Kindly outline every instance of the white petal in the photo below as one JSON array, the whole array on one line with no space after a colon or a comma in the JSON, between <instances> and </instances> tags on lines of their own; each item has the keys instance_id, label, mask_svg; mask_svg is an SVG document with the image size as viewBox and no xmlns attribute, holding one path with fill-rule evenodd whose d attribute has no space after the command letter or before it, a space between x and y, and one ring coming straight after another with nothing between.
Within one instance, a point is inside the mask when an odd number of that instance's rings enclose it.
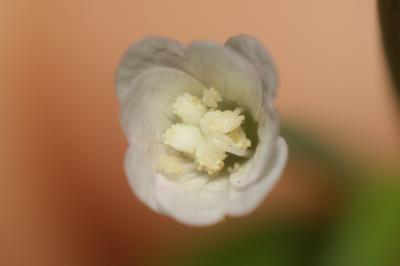
<instances>
[{"instance_id":1,"label":"white petal","mask_svg":"<svg viewBox=\"0 0 400 266\"><path fill-rule=\"evenodd\" d=\"M197 67L197 71L191 74L201 81L207 88L214 87L220 94L225 101L232 103L236 103L236 106L246 107L257 122L262 99L262 94L261 81L258 74L253 66L244 58L232 50L211 42L201 41L196 41L189 45L187 53L192 65Z\"/></svg>"},{"instance_id":2,"label":"white petal","mask_svg":"<svg viewBox=\"0 0 400 266\"><path fill-rule=\"evenodd\" d=\"M121 103L121 123L129 141L133 136L142 143L149 142L162 141L162 135L171 123L171 119L175 117L172 113L172 105L178 95L187 92L199 96L205 88L199 82L184 72L175 69L160 67L155 67L145 71L135 78L127 87L127 91L126 100Z\"/></svg>"},{"instance_id":3,"label":"white petal","mask_svg":"<svg viewBox=\"0 0 400 266\"><path fill-rule=\"evenodd\" d=\"M267 90L267 95L271 96L275 96L278 81L276 69L272 59L267 51L259 41L253 37L246 35L239 35L230 38L226 43L225 46L230 48L245 57L248 61L254 65L258 73L261 78L264 90Z\"/></svg>"},{"instance_id":4,"label":"white petal","mask_svg":"<svg viewBox=\"0 0 400 266\"><path fill-rule=\"evenodd\" d=\"M229 205L228 206L227 213L231 216L240 216L245 215L249 213L255 209L260 204L273 188L279 179L287 162L288 152L287 144L283 138L279 137L279 138L276 144L276 151L273 158L270 162L273 168L268 169L267 174L261 178L255 183L243 189L239 189L232 187L230 188L228 196ZM264 169L269 167L264 165Z\"/></svg>"},{"instance_id":5,"label":"white petal","mask_svg":"<svg viewBox=\"0 0 400 266\"><path fill-rule=\"evenodd\" d=\"M252 157L248 161L244 163L238 171L230 175L230 182L233 187L238 189L242 189L251 185L259 179L264 177L269 168L274 167L273 157L276 149L276 144L278 137L279 123L274 110L268 107L267 103L265 103L260 114L260 118L258 126L258 132L257 132L259 141Z\"/></svg>"},{"instance_id":6,"label":"white petal","mask_svg":"<svg viewBox=\"0 0 400 266\"><path fill-rule=\"evenodd\" d=\"M129 47L123 56L118 66L115 76L115 81L117 90L117 94L121 102L126 96L129 85L135 77L136 77L143 71L153 67L169 67L184 70L187 61L185 58L185 48L178 42L166 38L158 37L151 37L142 40Z\"/></svg>"},{"instance_id":7,"label":"white petal","mask_svg":"<svg viewBox=\"0 0 400 266\"><path fill-rule=\"evenodd\" d=\"M145 71L136 78L129 86L129 92L127 100L122 105L121 118L122 126L130 144L125 161L125 167L129 181L133 189L140 199L145 202L154 209L157 209L154 196L154 178L156 174L156 167L161 155L165 154L165 150L166 146L162 143L162 136L165 130L171 123L168 117L172 115L170 109L172 103L178 95L185 91L201 95L201 91L204 89L200 83L188 75L181 71L168 68L154 68Z\"/></svg>"},{"instance_id":8,"label":"white petal","mask_svg":"<svg viewBox=\"0 0 400 266\"><path fill-rule=\"evenodd\" d=\"M152 145L144 145L138 141L129 145L125 158L125 171L128 178L129 185L139 199L154 210L159 212L161 211L157 204L155 197L155 181L154 179L157 160L163 154L162 152L163 147ZM162 150L161 151L156 149L158 148Z\"/></svg>"},{"instance_id":9,"label":"white petal","mask_svg":"<svg viewBox=\"0 0 400 266\"><path fill-rule=\"evenodd\" d=\"M263 176L259 181L244 189L237 189L231 186L227 177L211 177L204 175L191 177L181 180L172 180L160 174L156 175L156 184L155 189L156 205L166 214L185 224L197 226L204 226L213 224L223 220L225 215L235 216L239 216L247 214L254 210L271 191L281 175L287 160L288 151L286 143L283 138L279 138L272 161L273 167L268 169L266 176Z\"/></svg>"},{"instance_id":10,"label":"white petal","mask_svg":"<svg viewBox=\"0 0 400 266\"><path fill-rule=\"evenodd\" d=\"M171 180L160 174L156 178L156 184L155 191L157 202L165 213L173 217L179 221L188 225L203 226L215 223L223 219L226 213L227 195L229 183L227 177L211 177L204 175L198 176L181 181Z\"/></svg>"}]
</instances>

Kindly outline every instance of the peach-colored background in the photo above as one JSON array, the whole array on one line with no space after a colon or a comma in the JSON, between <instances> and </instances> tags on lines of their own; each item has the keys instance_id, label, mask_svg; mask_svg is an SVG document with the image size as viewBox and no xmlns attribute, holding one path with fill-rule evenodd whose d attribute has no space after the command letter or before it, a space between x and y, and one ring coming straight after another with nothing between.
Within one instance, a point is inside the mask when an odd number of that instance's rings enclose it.
<instances>
[{"instance_id":1,"label":"peach-colored background","mask_svg":"<svg viewBox=\"0 0 400 266\"><path fill-rule=\"evenodd\" d=\"M211 39L222 43L230 36L245 32L256 36L267 46L277 62L280 76L280 85L277 103L283 120L295 122L323 136L341 149L374 164L391 164L400 156L399 121L381 50L375 5L373 0L299 1L208 0L198 1L177 0L167 1L65 1L34 0L4 1L0 5L0 177L0 265L59 265L60 260L67 265L114 265L126 261L139 263L160 252L176 248L190 242L189 238L207 239L210 235L227 233L236 226L244 226L256 217L234 221L232 227L222 225L209 229L190 229L151 212L134 198L128 187L121 167L126 143L119 127L118 106L113 87L113 72L123 52L132 42L149 35L164 35L186 43L194 39ZM304 197L304 210L312 200L312 193L299 186L295 186L288 170L270 201L280 207L288 198Z\"/></svg>"}]
</instances>

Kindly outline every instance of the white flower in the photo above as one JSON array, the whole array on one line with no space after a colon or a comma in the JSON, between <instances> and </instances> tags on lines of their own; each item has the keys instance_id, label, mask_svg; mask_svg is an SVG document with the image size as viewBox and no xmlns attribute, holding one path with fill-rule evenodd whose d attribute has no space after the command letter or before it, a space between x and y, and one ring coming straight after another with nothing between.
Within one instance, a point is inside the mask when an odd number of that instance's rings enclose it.
<instances>
[{"instance_id":1,"label":"white flower","mask_svg":"<svg viewBox=\"0 0 400 266\"><path fill-rule=\"evenodd\" d=\"M121 123L129 143L125 161L125 169L132 189L140 199L155 211L168 215L185 224L201 226L212 224L222 220L226 216L242 216L254 210L271 190L279 178L286 163L288 151L285 140L279 136L279 122L272 102L276 93L277 77L274 65L267 52L257 40L247 35L231 37L224 46L205 41L196 41L185 47L179 43L165 38L147 38L131 46L122 58L116 73L116 88L121 107Z\"/></svg>"}]
</instances>

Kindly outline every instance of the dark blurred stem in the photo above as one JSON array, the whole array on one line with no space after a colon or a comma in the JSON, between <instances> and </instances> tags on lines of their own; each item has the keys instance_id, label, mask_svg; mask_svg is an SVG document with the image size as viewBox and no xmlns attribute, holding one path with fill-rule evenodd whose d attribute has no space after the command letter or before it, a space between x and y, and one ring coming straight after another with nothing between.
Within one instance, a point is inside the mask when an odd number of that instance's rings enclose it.
<instances>
[{"instance_id":1,"label":"dark blurred stem","mask_svg":"<svg viewBox=\"0 0 400 266\"><path fill-rule=\"evenodd\" d=\"M387 60L390 70L398 102L400 105L400 0L378 0L378 7L380 23L384 47Z\"/></svg>"}]
</instances>

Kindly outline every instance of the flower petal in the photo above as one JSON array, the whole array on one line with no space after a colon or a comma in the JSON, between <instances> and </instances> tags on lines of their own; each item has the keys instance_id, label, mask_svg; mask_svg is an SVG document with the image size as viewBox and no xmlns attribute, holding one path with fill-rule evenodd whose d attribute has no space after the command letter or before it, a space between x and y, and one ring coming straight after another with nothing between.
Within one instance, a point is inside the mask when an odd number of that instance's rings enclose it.
<instances>
[{"instance_id":1,"label":"flower petal","mask_svg":"<svg viewBox=\"0 0 400 266\"><path fill-rule=\"evenodd\" d=\"M232 37L226 42L225 46L230 48L240 54L245 58L252 64L254 65L261 79L264 88L269 96L275 96L278 81L276 69L272 59L267 51L259 41L255 38L251 36L243 34L244 35L240 35Z\"/></svg>"},{"instance_id":2,"label":"flower petal","mask_svg":"<svg viewBox=\"0 0 400 266\"><path fill-rule=\"evenodd\" d=\"M258 74L253 66L244 58L232 50L217 44L211 42L201 41L197 41L190 44L187 49L187 53L192 66L197 66L196 73L191 73L207 87L214 87L220 94L224 100L246 108L249 110L256 122L258 119L262 98L262 85Z\"/></svg>"},{"instance_id":3,"label":"flower petal","mask_svg":"<svg viewBox=\"0 0 400 266\"><path fill-rule=\"evenodd\" d=\"M235 216L240 216L249 213L255 209L272 189L281 175L284 167L286 163L288 151L286 142L283 138L279 138L277 144L276 152L272 161L273 167L269 170L268 175L263 177L259 181L244 189L237 189L231 186L227 178L222 176L215 178L204 175L188 177L182 180L169 179L161 174L156 175L155 190L156 203L159 207L161 211L183 223L196 226L204 226L213 224L223 220L226 215Z\"/></svg>"},{"instance_id":4,"label":"flower petal","mask_svg":"<svg viewBox=\"0 0 400 266\"><path fill-rule=\"evenodd\" d=\"M155 67L145 71L135 78L127 87L126 100L121 103L121 123L128 140L134 137L142 142L148 141L152 142L157 141L162 141L162 135L170 124L174 116L172 112L172 104L179 95L186 92L199 97L204 89L202 84L192 77L185 73L176 69L161 67Z\"/></svg>"},{"instance_id":5,"label":"flower petal","mask_svg":"<svg viewBox=\"0 0 400 266\"><path fill-rule=\"evenodd\" d=\"M274 110L268 107L267 103L265 103L260 114L260 119L258 125L258 132L257 132L259 141L252 157L242 165L239 171L232 173L230 177L230 182L233 187L238 189L242 189L253 184L259 179L264 177L269 168L274 166L273 158L276 147L276 142L278 138L279 124L278 119Z\"/></svg>"},{"instance_id":6,"label":"flower petal","mask_svg":"<svg viewBox=\"0 0 400 266\"><path fill-rule=\"evenodd\" d=\"M153 209L157 209L154 196L154 177L156 174L156 167L162 154L165 154L166 147L162 142L162 136L164 132L171 124L169 117L172 117L171 109L171 105L177 96L184 92L189 92L195 95L200 95L204 88L199 82L187 74L178 70L167 68L157 67L145 71L135 78L128 87L127 94L127 99L121 104L121 123L130 145L125 160L125 168L129 181L133 189L140 199L150 205Z\"/></svg>"},{"instance_id":7,"label":"flower petal","mask_svg":"<svg viewBox=\"0 0 400 266\"><path fill-rule=\"evenodd\" d=\"M258 206L274 187L282 173L287 160L288 154L288 150L286 142L280 136L276 144L276 148L274 156L270 162L273 167L269 169L267 175L261 178L255 183L243 189L237 189L232 186L229 191L228 198L229 204L227 208L227 214L234 216L241 216L251 212ZM264 169L269 167L268 165L264 165Z\"/></svg>"},{"instance_id":8,"label":"flower petal","mask_svg":"<svg viewBox=\"0 0 400 266\"><path fill-rule=\"evenodd\" d=\"M165 213L173 217L183 223L190 225L203 226L215 223L223 219L226 213L227 195L229 183L227 177L219 177L213 178L206 175L193 176L183 180L172 180L158 173L156 180L155 194L157 202Z\"/></svg>"},{"instance_id":9,"label":"flower petal","mask_svg":"<svg viewBox=\"0 0 400 266\"><path fill-rule=\"evenodd\" d=\"M115 81L117 90L117 94L121 102L126 97L127 91L132 80L145 70L154 67L170 67L183 70L187 61L185 58L185 48L178 42L166 38L158 37L149 37L136 43L127 49L118 66L115 76Z\"/></svg>"},{"instance_id":10,"label":"flower petal","mask_svg":"<svg viewBox=\"0 0 400 266\"><path fill-rule=\"evenodd\" d=\"M125 171L128 178L129 185L136 195L141 201L145 203L151 208L156 211L160 212L161 211L157 204L155 197L154 185L155 183L154 179L156 166L155 164L156 160L151 160L156 158L163 151L157 151L164 148L162 146L150 145L144 145L138 141L139 142L134 142L129 145L127 152L125 156Z\"/></svg>"}]
</instances>

